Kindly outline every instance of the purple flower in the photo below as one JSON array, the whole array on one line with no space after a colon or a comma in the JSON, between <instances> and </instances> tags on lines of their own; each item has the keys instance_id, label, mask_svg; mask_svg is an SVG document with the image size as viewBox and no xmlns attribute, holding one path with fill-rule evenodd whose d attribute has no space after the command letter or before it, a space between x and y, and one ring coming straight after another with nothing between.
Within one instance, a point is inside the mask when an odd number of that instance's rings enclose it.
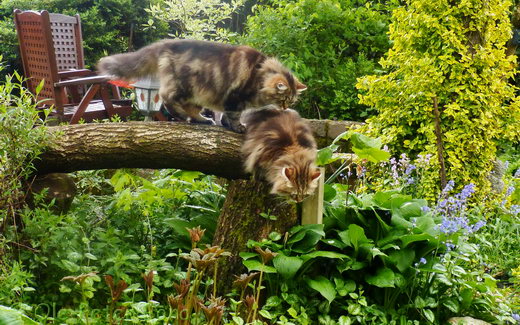
<instances>
[{"instance_id":1,"label":"purple flower","mask_svg":"<svg viewBox=\"0 0 520 325\"><path fill-rule=\"evenodd\" d=\"M514 176L516 178L520 178L520 168L518 168L515 173Z\"/></svg>"},{"instance_id":2,"label":"purple flower","mask_svg":"<svg viewBox=\"0 0 520 325\"><path fill-rule=\"evenodd\" d=\"M421 257L419 261L420 262L415 263L414 265L416 268L423 264L426 264L427 262L427 260L423 257Z\"/></svg>"},{"instance_id":3,"label":"purple flower","mask_svg":"<svg viewBox=\"0 0 520 325\"><path fill-rule=\"evenodd\" d=\"M520 325L520 315L516 313L512 313L512 315L511 315L514 320L516 320Z\"/></svg>"},{"instance_id":4,"label":"purple flower","mask_svg":"<svg viewBox=\"0 0 520 325\"><path fill-rule=\"evenodd\" d=\"M519 214L520 214L520 205L511 205L510 209L510 213L515 216Z\"/></svg>"},{"instance_id":5,"label":"purple flower","mask_svg":"<svg viewBox=\"0 0 520 325\"><path fill-rule=\"evenodd\" d=\"M511 186L509 186L506 192L506 197L508 197L514 192L515 188L512 184Z\"/></svg>"},{"instance_id":6,"label":"purple flower","mask_svg":"<svg viewBox=\"0 0 520 325\"><path fill-rule=\"evenodd\" d=\"M427 206L423 206L422 208L421 206L421 210L424 214L425 213L430 211L430 208Z\"/></svg>"},{"instance_id":7,"label":"purple flower","mask_svg":"<svg viewBox=\"0 0 520 325\"><path fill-rule=\"evenodd\" d=\"M412 171L416 169L416 166L412 164L410 164L406 167L405 174L405 175L409 175L413 172Z\"/></svg>"},{"instance_id":8,"label":"purple flower","mask_svg":"<svg viewBox=\"0 0 520 325\"><path fill-rule=\"evenodd\" d=\"M408 177L406 181L408 185L414 184L415 183L415 179L412 177Z\"/></svg>"},{"instance_id":9,"label":"purple flower","mask_svg":"<svg viewBox=\"0 0 520 325\"><path fill-rule=\"evenodd\" d=\"M471 232L475 232L479 230L481 228L486 225L486 221L482 220L479 221L471 226Z\"/></svg>"},{"instance_id":10,"label":"purple flower","mask_svg":"<svg viewBox=\"0 0 520 325\"><path fill-rule=\"evenodd\" d=\"M456 245L454 245L454 244L450 242L446 242L445 245L447 250L450 251L454 249L455 249Z\"/></svg>"},{"instance_id":11,"label":"purple flower","mask_svg":"<svg viewBox=\"0 0 520 325\"><path fill-rule=\"evenodd\" d=\"M452 191L454 186L454 181L452 180L450 180L446 185L442 191L442 194L440 195L445 195Z\"/></svg>"}]
</instances>

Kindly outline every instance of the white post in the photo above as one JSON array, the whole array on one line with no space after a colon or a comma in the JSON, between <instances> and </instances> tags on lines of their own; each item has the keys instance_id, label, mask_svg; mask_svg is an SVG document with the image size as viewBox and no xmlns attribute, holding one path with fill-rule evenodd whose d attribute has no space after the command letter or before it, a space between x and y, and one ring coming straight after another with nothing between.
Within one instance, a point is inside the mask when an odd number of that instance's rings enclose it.
<instances>
[{"instance_id":1,"label":"white post","mask_svg":"<svg viewBox=\"0 0 520 325\"><path fill-rule=\"evenodd\" d=\"M314 194L305 200L302 204L302 216L301 223L302 225L309 224L322 224L323 220L323 207L324 189L325 169L322 167L319 168L321 174L318 180L318 186Z\"/></svg>"}]
</instances>

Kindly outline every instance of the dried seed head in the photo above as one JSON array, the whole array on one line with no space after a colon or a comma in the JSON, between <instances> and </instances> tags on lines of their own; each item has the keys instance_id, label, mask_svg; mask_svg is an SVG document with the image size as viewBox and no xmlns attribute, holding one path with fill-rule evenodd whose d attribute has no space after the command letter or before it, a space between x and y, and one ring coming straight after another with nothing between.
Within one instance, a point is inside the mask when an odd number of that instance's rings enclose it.
<instances>
[{"instance_id":1,"label":"dried seed head","mask_svg":"<svg viewBox=\"0 0 520 325\"><path fill-rule=\"evenodd\" d=\"M257 252L260 254L263 264L266 264L274 258L274 257L278 254L273 252L268 248L267 248L264 250L257 246L258 247L255 247L256 252Z\"/></svg>"},{"instance_id":2,"label":"dried seed head","mask_svg":"<svg viewBox=\"0 0 520 325\"><path fill-rule=\"evenodd\" d=\"M191 241L194 246L201 240L205 232L205 229L201 229L200 225L196 227L190 229L186 228L188 231L190 235Z\"/></svg>"},{"instance_id":3,"label":"dried seed head","mask_svg":"<svg viewBox=\"0 0 520 325\"><path fill-rule=\"evenodd\" d=\"M241 274L240 276L236 276L235 275L236 279L233 283L233 285L242 288L242 290L244 290L254 277L258 274L260 274L257 272L253 272L255 273L245 274Z\"/></svg>"}]
</instances>

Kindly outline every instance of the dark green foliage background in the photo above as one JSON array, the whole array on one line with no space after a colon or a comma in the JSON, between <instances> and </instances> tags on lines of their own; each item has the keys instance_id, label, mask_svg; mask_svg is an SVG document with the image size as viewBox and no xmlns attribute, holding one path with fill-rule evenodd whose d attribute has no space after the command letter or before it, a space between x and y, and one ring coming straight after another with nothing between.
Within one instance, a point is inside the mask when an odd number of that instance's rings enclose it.
<instances>
[{"instance_id":1,"label":"dark green foliage background","mask_svg":"<svg viewBox=\"0 0 520 325\"><path fill-rule=\"evenodd\" d=\"M388 11L392 6L390 1L386 4L363 0L301 0L297 1L279 1L270 6L259 6L247 22L245 35L239 39L240 43L248 44L280 59L309 87L303 95L296 109L309 118L327 118L349 120L362 120L376 112L366 106L358 103L358 92L355 88L356 78L369 74L379 74L381 68L378 61L388 49L390 44L387 34L390 15Z\"/></svg>"},{"instance_id":2,"label":"dark green foliage background","mask_svg":"<svg viewBox=\"0 0 520 325\"><path fill-rule=\"evenodd\" d=\"M21 62L19 58L18 44L13 19L13 13L14 9L29 10L46 10L53 13L61 13L69 15L79 14L82 22L82 32L85 57L85 63L88 68L93 68L98 59L109 54L124 52L141 47L155 40L166 37L168 27L166 23L160 22L154 22L155 29L144 30L142 26L150 18L144 9L149 7L151 0L7 0L0 3L0 52L4 55L3 59L6 64L6 69L3 73L10 73L14 70L22 72ZM133 31L133 36L130 43L131 28Z\"/></svg>"}]
</instances>

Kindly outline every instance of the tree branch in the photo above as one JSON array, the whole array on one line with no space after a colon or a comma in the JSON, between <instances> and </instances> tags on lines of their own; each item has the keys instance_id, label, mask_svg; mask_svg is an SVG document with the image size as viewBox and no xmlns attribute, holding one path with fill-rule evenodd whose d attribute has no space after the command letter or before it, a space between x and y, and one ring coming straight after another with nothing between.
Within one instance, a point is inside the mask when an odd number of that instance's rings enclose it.
<instances>
[{"instance_id":1,"label":"tree branch","mask_svg":"<svg viewBox=\"0 0 520 325\"><path fill-rule=\"evenodd\" d=\"M148 168L152 169L173 168L198 171L231 179L244 178L240 151L243 135L231 132L221 127L191 124L176 122L127 122L123 123L97 123L48 127L49 132L55 136L52 143L34 164L38 174L54 172L70 172L80 170L126 168ZM355 122L342 122L322 120L310 120L310 125L314 129L318 142L323 144L325 139L330 139L349 128L360 124Z\"/></svg>"}]
</instances>

